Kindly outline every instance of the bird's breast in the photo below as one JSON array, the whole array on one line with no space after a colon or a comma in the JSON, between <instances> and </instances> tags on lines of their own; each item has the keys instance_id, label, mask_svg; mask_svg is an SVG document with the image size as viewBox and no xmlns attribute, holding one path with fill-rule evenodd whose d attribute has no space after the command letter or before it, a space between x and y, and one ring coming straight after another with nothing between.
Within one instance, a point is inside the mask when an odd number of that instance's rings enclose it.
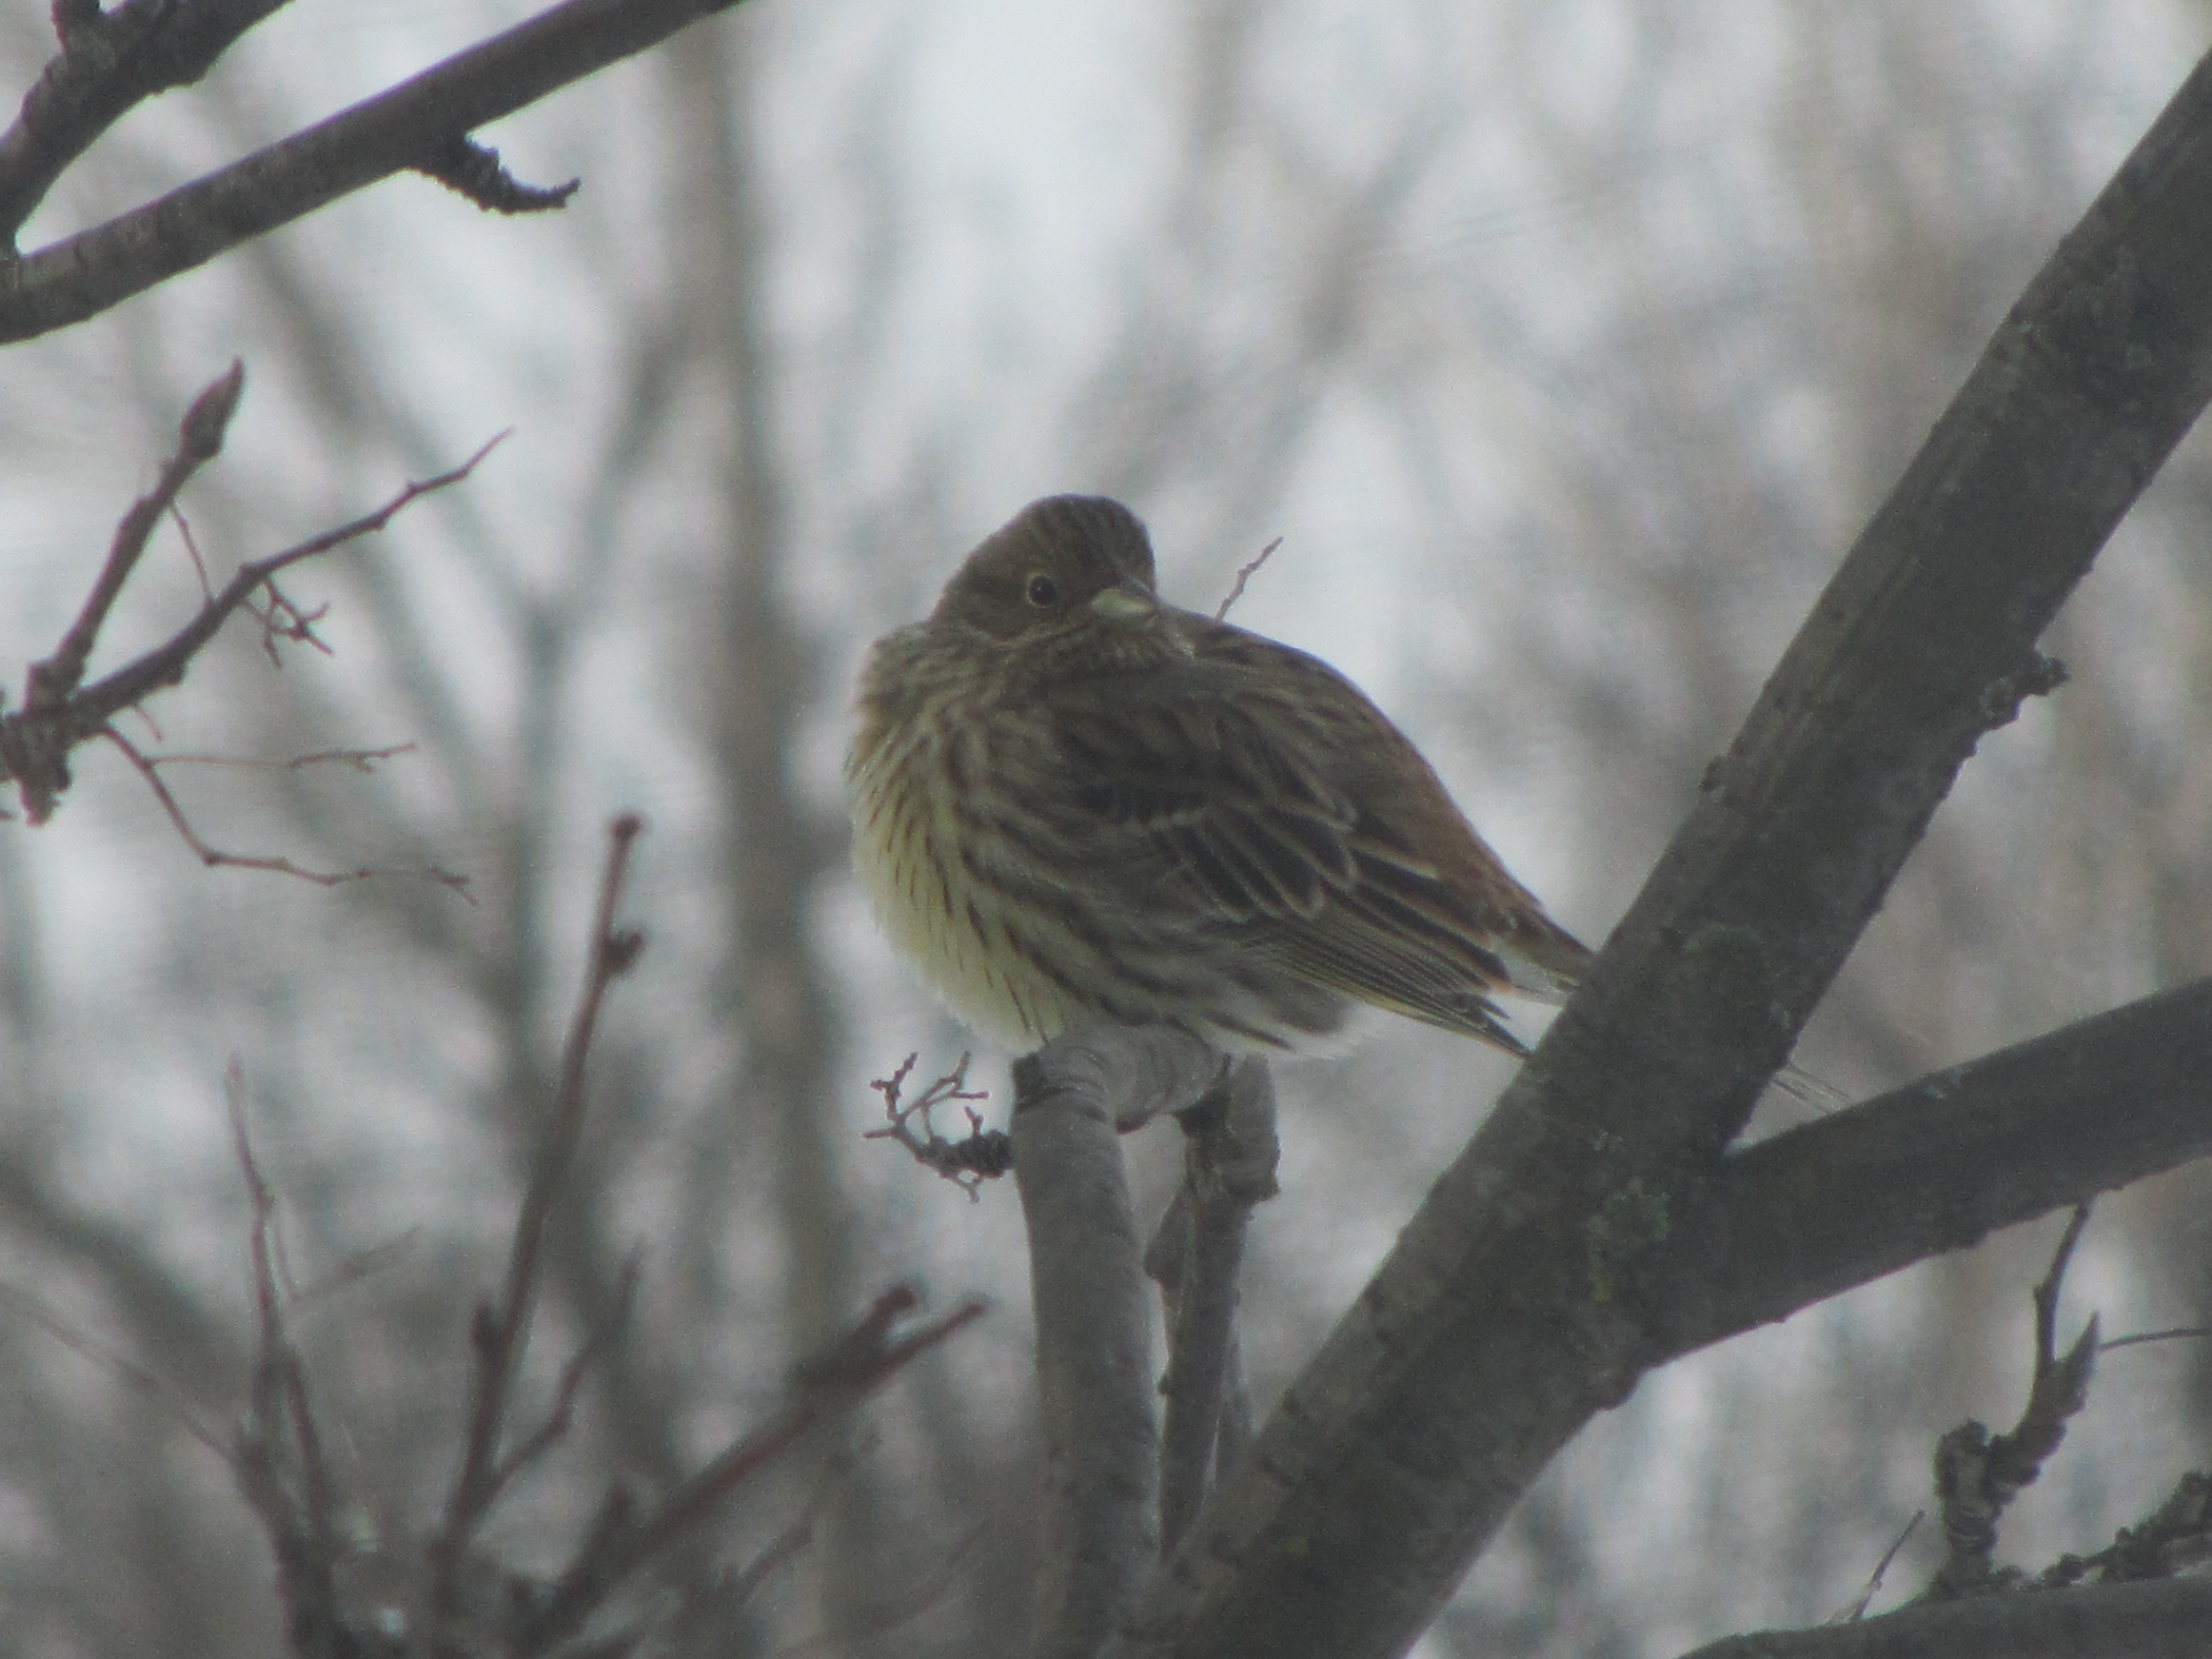
<instances>
[{"instance_id":1,"label":"bird's breast","mask_svg":"<svg viewBox=\"0 0 2212 1659\"><path fill-rule=\"evenodd\" d=\"M977 832L978 792L992 787L985 757L977 748L981 711L953 697L922 698L890 717L863 697L861 727L848 766L856 872L882 927L940 998L961 1018L1013 1049L1030 1048L1058 1031L1067 1017L1054 994L1027 972L1004 921L1002 899L975 875L969 846Z\"/></svg>"}]
</instances>

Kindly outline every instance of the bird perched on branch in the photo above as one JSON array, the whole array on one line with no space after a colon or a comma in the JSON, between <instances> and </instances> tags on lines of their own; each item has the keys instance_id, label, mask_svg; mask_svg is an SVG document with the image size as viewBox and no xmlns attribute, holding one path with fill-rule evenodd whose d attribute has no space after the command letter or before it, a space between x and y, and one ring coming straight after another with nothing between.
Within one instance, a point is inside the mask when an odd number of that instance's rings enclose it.
<instances>
[{"instance_id":1,"label":"bird perched on branch","mask_svg":"<svg viewBox=\"0 0 2212 1659\"><path fill-rule=\"evenodd\" d=\"M1160 600L1146 530L1129 510L1108 498L1063 495L1036 501L978 546L951 578L931 616L877 642L862 674L857 738L847 764L859 872L882 924L952 1009L988 1036L1025 1050L1084 1022L1167 1023L1231 1051L1327 1050L1358 1003L1401 1013L1524 1054L1492 998L1500 992L1560 1001L1591 954L1553 921L1475 832L1415 747L1352 682L1312 655Z\"/></svg>"}]
</instances>

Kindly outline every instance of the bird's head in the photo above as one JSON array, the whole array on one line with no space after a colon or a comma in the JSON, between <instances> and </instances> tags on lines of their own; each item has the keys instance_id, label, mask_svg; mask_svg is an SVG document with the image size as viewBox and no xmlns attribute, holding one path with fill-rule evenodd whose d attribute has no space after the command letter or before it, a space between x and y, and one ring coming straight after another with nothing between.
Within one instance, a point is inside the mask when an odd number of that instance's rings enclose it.
<instances>
[{"instance_id":1,"label":"bird's head","mask_svg":"<svg viewBox=\"0 0 2212 1659\"><path fill-rule=\"evenodd\" d=\"M1003 641L1096 620L1141 616L1158 609L1153 556L1144 526L1127 507L1104 496L1058 495L1033 502L978 546L946 585L932 621L963 623Z\"/></svg>"}]
</instances>

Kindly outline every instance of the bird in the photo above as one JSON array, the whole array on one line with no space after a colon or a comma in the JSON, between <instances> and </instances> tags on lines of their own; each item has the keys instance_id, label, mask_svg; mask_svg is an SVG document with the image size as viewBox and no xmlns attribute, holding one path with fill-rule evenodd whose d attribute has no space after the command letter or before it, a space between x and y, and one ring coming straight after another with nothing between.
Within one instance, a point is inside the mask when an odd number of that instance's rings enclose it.
<instances>
[{"instance_id":1,"label":"bird","mask_svg":"<svg viewBox=\"0 0 2212 1659\"><path fill-rule=\"evenodd\" d=\"M1232 1054L1338 1052L1361 1005L1382 1008L1526 1056L1496 997L1563 1002L1591 957L1480 838L1415 744L1346 677L1309 653L1160 599L1149 533L1131 509L1105 496L1063 495L1033 501L967 556L927 618L878 639L863 665L847 774L856 871L884 929L954 1013L1015 1053L1090 1023L1171 1025Z\"/></svg>"}]
</instances>

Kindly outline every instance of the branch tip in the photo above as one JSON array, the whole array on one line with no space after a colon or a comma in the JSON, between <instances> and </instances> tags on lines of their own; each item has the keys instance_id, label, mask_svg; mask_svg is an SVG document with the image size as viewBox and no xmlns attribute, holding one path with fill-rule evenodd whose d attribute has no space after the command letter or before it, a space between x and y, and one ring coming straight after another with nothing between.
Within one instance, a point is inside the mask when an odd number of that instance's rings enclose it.
<instances>
[{"instance_id":1,"label":"branch tip","mask_svg":"<svg viewBox=\"0 0 2212 1659\"><path fill-rule=\"evenodd\" d=\"M442 184L487 211L514 215L560 210L580 186L580 177L552 187L524 185L503 165L498 151L463 133L439 143L415 167L416 171Z\"/></svg>"},{"instance_id":2,"label":"branch tip","mask_svg":"<svg viewBox=\"0 0 2212 1659\"><path fill-rule=\"evenodd\" d=\"M234 359L228 371L200 392L180 422L181 458L197 464L210 460L220 453L228 427L241 400L245 377L242 359Z\"/></svg>"}]
</instances>

